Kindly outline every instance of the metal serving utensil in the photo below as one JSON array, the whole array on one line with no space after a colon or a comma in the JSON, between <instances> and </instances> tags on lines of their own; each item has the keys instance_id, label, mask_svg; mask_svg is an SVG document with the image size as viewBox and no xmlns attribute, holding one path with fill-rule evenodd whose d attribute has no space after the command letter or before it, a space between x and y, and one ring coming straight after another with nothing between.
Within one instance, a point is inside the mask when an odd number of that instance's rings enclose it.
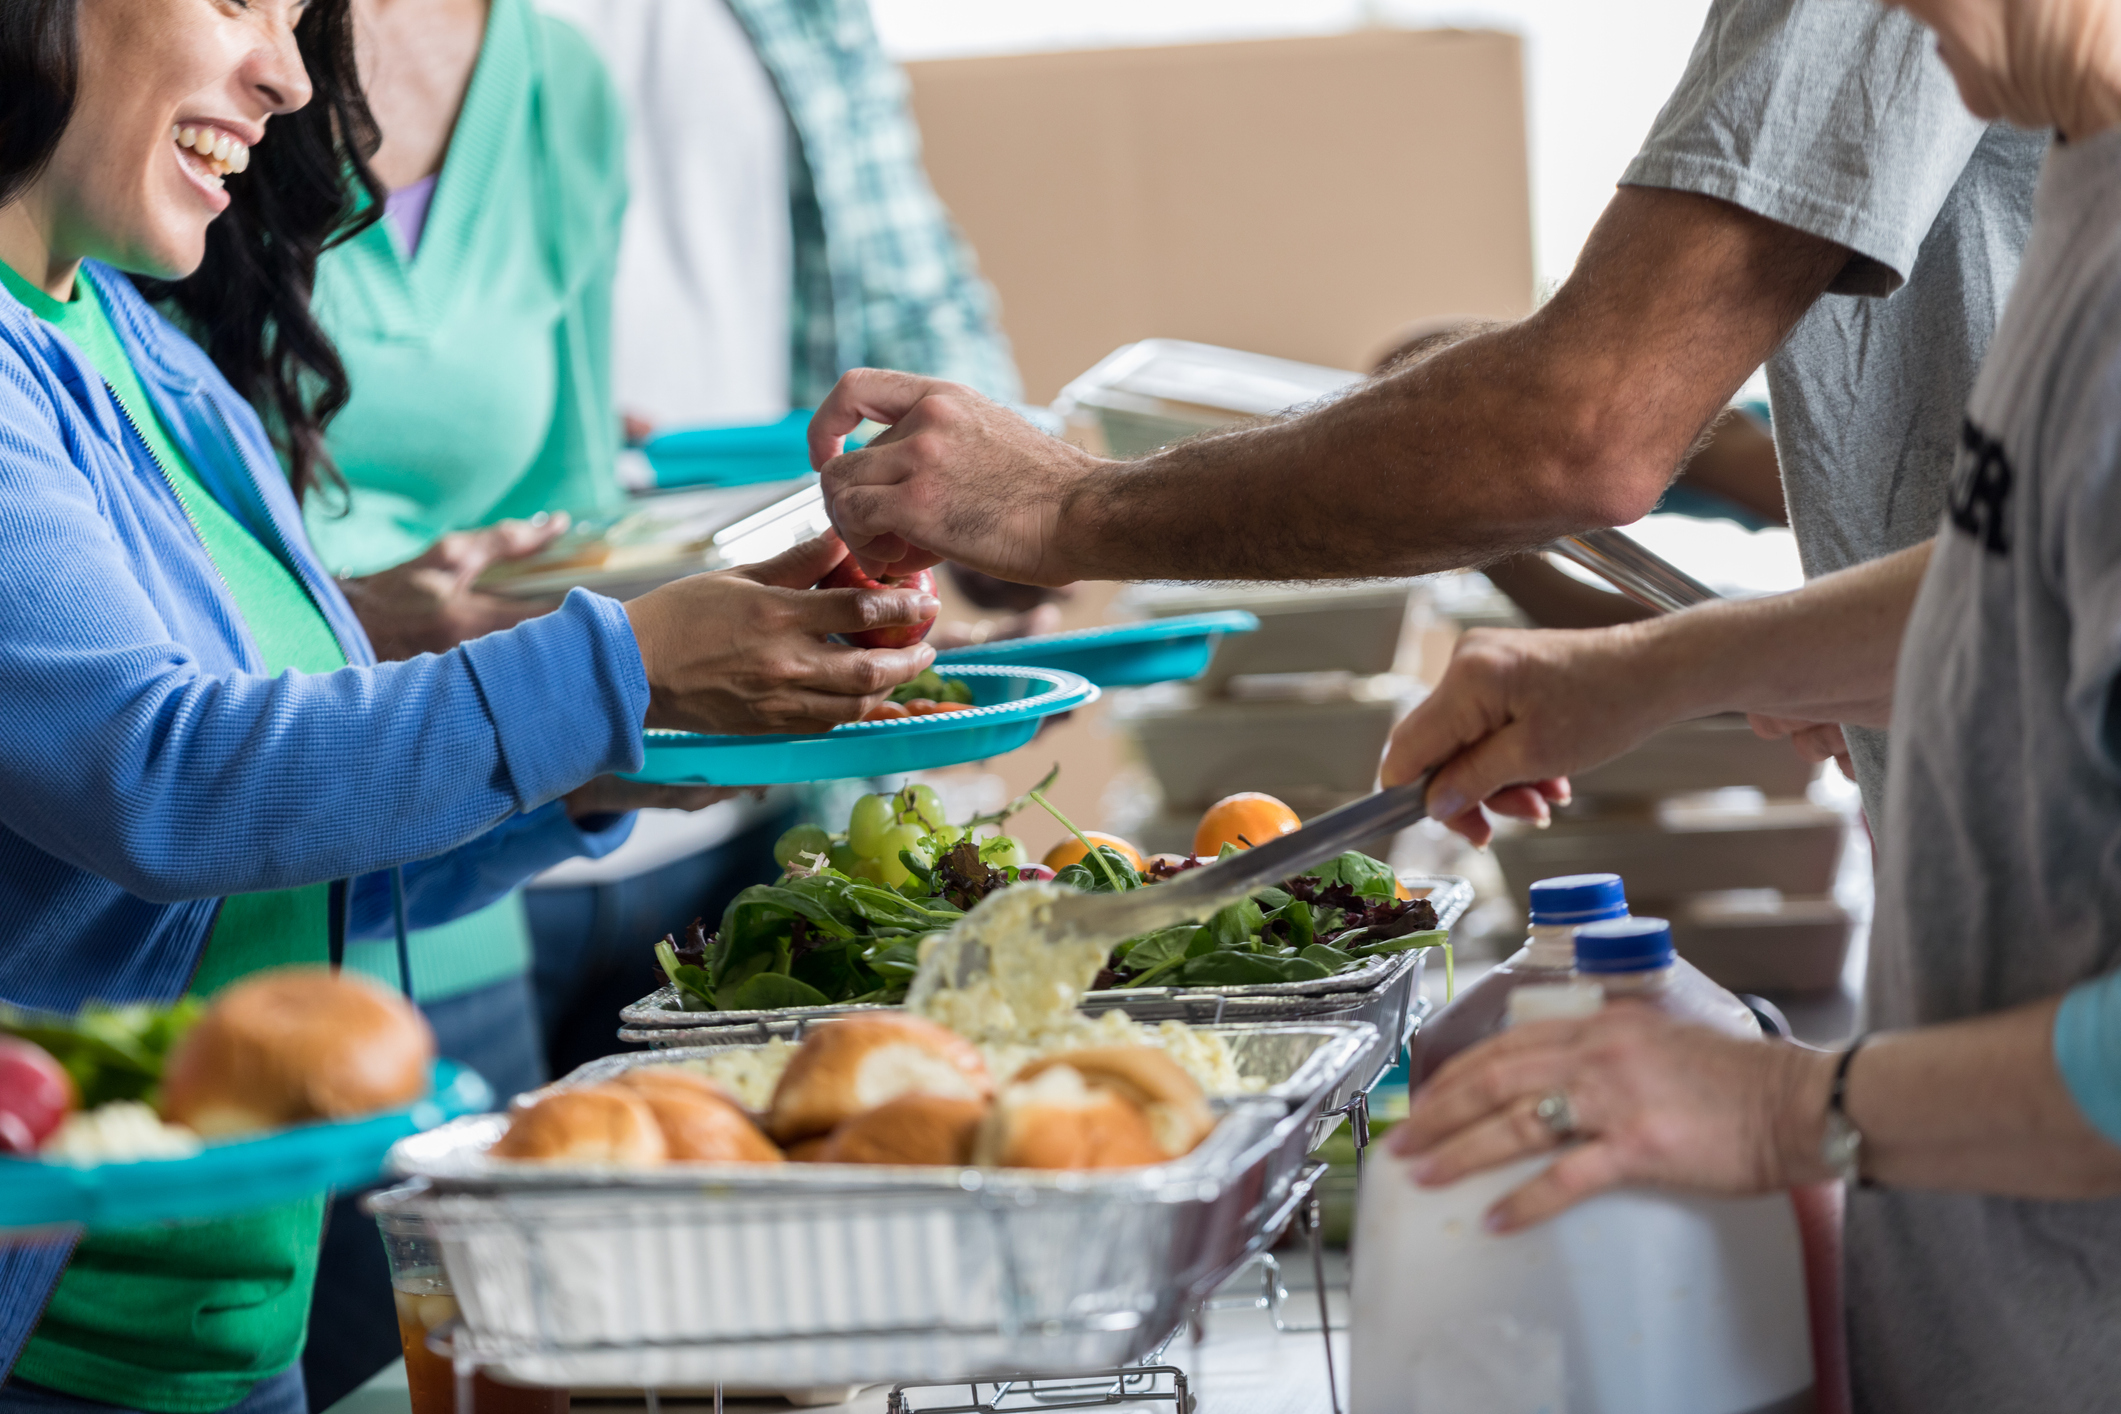
<instances>
[{"instance_id":1,"label":"metal serving utensil","mask_svg":"<svg viewBox=\"0 0 2121 1414\"><path fill-rule=\"evenodd\" d=\"M1551 542L1544 548L1603 578L1625 596L1663 614L1720 598L1715 592L1619 530L1601 528Z\"/></svg>"},{"instance_id":2,"label":"metal serving utensil","mask_svg":"<svg viewBox=\"0 0 2121 1414\"><path fill-rule=\"evenodd\" d=\"M1209 915L1219 908L1302 873L1345 852L1375 835L1397 830L1425 818L1428 774L1418 781L1382 790L1314 818L1299 829L1162 883L1116 893L1076 893L1054 900L1041 930L1045 942L1097 940L1112 943ZM988 948L973 940L959 940L955 959L937 959L936 982L959 987L989 970Z\"/></svg>"}]
</instances>

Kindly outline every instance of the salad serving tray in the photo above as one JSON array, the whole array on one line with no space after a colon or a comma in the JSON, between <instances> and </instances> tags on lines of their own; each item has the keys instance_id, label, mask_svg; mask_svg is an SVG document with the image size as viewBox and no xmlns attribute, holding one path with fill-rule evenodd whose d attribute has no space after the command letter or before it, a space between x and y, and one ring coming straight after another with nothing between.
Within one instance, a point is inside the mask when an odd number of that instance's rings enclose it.
<instances>
[{"instance_id":1,"label":"salad serving tray","mask_svg":"<svg viewBox=\"0 0 2121 1414\"><path fill-rule=\"evenodd\" d=\"M1226 986L1116 988L1087 992L1082 1003L1084 1011L1125 1010L1139 1021L1178 1019L1200 1024L1225 1020L1298 1020L1311 1016L1327 1017L1352 1004L1351 997L1403 984L1417 990L1422 953L1410 952L1370 958L1362 968L1321 979ZM653 1033L746 1027L757 1040L796 1034L803 1020L892 1008L870 1004L814 1006L740 1011L684 1010L675 987L665 986L620 1011L621 1039L635 1044L676 1045L698 1043ZM1462 877L1407 874L1400 881L1435 907L1438 930L1449 932L1474 899L1472 884Z\"/></svg>"},{"instance_id":2,"label":"salad serving tray","mask_svg":"<svg viewBox=\"0 0 2121 1414\"><path fill-rule=\"evenodd\" d=\"M288 1202L330 1189L359 1188L379 1177L391 1146L410 1135L486 1109L494 1102L491 1088L471 1069L445 1060L434 1063L431 1095L408 1108L345 1120L302 1125L252 1137L207 1144L195 1155L83 1166L31 1158L0 1158L0 1229L82 1224L92 1227L120 1227L219 1216Z\"/></svg>"},{"instance_id":3,"label":"salad serving tray","mask_svg":"<svg viewBox=\"0 0 2121 1414\"><path fill-rule=\"evenodd\" d=\"M885 776L964 763L1004 754L1031 741L1043 719L1082 707L1098 698L1099 688L1072 672L1036 666L951 665L948 675L966 681L975 701L970 709L927 716L846 724L821 733L794 735L706 735L656 730L644 732L644 766L628 778L659 783L746 786Z\"/></svg>"},{"instance_id":4,"label":"salad serving tray","mask_svg":"<svg viewBox=\"0 0 2121 1414\"><path fill-rule=\"evenodd\" d=\"M1035 665L1072 671L1103 688L1139 686L1198 677L1205 673L1223 636L1255 632L1260 625L1257 616L1243 611L1218 611L991 642L943 651L935 659L940 671L964 664Z\"/></svg>"}]
</instances>

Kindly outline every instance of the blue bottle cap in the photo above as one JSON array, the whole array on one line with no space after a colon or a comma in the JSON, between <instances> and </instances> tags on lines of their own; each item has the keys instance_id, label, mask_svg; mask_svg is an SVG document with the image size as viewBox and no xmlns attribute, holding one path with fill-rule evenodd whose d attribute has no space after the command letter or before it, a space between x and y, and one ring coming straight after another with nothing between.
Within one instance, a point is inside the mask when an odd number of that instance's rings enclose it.
<instances>
[{"instance_id":1,"label":"blue bottle cap","mask_svg":"<svg viewBox=\"0 0 2121 1414\"><path fill-rule=\"evenodd\" d=\"M1575 966L1580 973L1603 974L1651 971L1672 966L1676 960L1668 921L1646 917L1627 917L1596 922L1577 928L1575 935Z\"/></svg>"},{"instance_id":2,"label":"blue bottle cap","mask_svg":"<svg viewBox=\"0 0 2121 1414\"><path fill-rule=\"evenodd\" d=\"M1610 873L1590 873L1539 880L1530 886L1530 922L1535 925L1575 925L1626 916L1627 908L1624 887L1619 875Z\"/></svg>"}]
</instances>

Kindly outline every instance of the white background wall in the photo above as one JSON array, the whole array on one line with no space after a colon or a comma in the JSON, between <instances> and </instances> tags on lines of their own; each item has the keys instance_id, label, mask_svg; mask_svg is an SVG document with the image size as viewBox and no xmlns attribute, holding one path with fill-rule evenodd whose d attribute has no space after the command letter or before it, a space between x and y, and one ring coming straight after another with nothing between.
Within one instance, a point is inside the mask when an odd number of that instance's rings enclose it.
<instances>
[{"instance_id":1,"label":"white background wall","mask_svg":"<svg viewBox=\"0 0 2121 1414\"><path fill-rule=\"evenodd\" d=\"M1473 4L1410 0L870 0L885 44L898 59L1330 33L1375 21L1414 28L1451 25L1514 30L1526 39L1536 263L1542 285L1564 277L1624 167L1681 71L1705 13L1707 0L1491 0Z\"/></svg>"}]
</instances>

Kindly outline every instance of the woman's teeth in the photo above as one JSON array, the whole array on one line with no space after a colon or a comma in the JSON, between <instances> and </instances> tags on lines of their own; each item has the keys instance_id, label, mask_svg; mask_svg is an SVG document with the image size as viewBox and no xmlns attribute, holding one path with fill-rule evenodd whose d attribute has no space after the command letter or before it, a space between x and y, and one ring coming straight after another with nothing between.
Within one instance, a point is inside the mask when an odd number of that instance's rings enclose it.
<instances>
[{"instance_id":1,"label":"woman's teeth","mask_svg":"<svg viewBox=\"0 0 2121 1414\"><path fill-rule=\"evenodd\" d=\"M219 179L231 173L242 173L250 164L250 147L221 131L206 127L172 126L172 139L178 146L193 151L214 178Z\"/></svg>"}]
</instances>

